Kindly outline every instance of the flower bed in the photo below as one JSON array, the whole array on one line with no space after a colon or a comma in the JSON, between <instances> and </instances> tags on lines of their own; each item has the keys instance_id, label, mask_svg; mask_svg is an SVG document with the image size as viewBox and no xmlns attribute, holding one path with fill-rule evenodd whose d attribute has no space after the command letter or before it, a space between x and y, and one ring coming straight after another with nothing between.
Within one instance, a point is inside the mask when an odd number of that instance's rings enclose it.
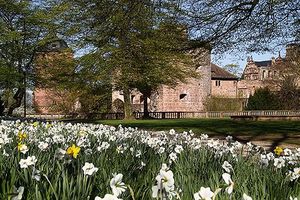
<instances>
[{"instance_id":1,"label":"flower bed","mask_svg":"<svg viewBox=\"0 0 300 200\"><path fill-rule=\"evenodd\" d=\"M251 144L243 145L228 137L226 142L210 139L205 134L198 138L194 137L193 133L187 132L177 134L173 129L168 132L152 133L132 128L114 127L102 125L84 124L47 123L35 122L34 123L1 121L0 126L0 199L57 199L61 200L90 199L94 200L125 199L180 199L185 200L196 199L255 199L259 200L264 199L300 199L300 149L293 150L277 148L274 153L267 153L262 149Z\"/></svg>"}]
</instances>

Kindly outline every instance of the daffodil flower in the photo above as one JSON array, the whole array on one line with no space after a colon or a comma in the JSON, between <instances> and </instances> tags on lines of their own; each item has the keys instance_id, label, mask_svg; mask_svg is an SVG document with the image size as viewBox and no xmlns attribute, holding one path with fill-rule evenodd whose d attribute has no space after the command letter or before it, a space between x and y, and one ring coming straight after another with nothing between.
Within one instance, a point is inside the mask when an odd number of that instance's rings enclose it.
<instances>
[{"instance_id":1,"label":"daffodil flower","mask_svg":"<svg viewBox=\"0 0 300 200\"><path fill-rule=\"evenodd\" d=\"M28 148L25 144L20 143L19 142L17 148L19 149L17 150L24 154L26 154L29 149Z\"/></svg>"},{"instance_id":2,"label":"daffodil flower","mask_svg":"<svg viewBox=\"0 0 300 200\"><path fill-rule=\"evenodd\" d=\"M243 196L243 200L252 200L252 198L246 194L244 192Z\"/></svg>"},{"instance_id":3,"label":"daffodil flower","mask_svg":"<svg viewBox=\"0 0 300 200\"><path fill-rule=\"evenodd\" d=\"M222 176L223 179L228 186L225 190L228 194L231 194L233 191L234 183L231 178L231 175L227 173L223 173Z\"/></svg>"},{"instance_id":4,"label":"daffodil flower","mask_svg":"<svg viewBox=\"0 0 300 200\"><path fill-rule=\"evenodd\" d=\"M231 169L233 171L232 165L227 161L224 161L223 165L222 166L223 169L228 173L230 173Z\"/></svg>"},{"instance_id":5,"label":"daffodil flower","mask_svg":"<svg viewBox=\"0 0 300 200\"><path fill-rule=\"evenodd\" d=\"M97 196L96 195L95 200L121 200L123 199L119 199L117 196L111 194L107 194L103 197L105 198L101 198Z\"/></svg>"},{"instance_id":6,"label":"daffodil flower","mask_svg":"<svg viewBox=\"0 0 300 200\"><path fill-rule=\"evenodd\" d=\"M97 167L93 167L95 166L91 163L85 162L85 164L82 168L83 172L84 170L84 175L88 175L90 176L97 172L98 170L98 168Z\"/></svg>"},{"instance_id":7,"label":"daffodil flower","mask_svg":"<svg viewBox=\"0 0 300 200\"><path fill-rule=\"evenodd\" d=\"M275 154L279 156L280 156L283 151L283 149L281 147L277 146L274 151Z\"/></svg>"},{"instance_id":8,"label":"daffodil flower","mask_svg":"<svg viewBox=\"0 0 300 200\"><path fill-rule=\"evenodd\" d=\"M210 187L205 187L207 188L201 187L199 192L195 193L194 196L194 200L211 200L214 196L214 192L211 191Z\"/></svg>"},{"instance_id":9,"label":"daffodil flower","mask_svg":"<svg viewBox=\"0 0 300 200\"><path fill-rule=\"evenodd\" d=\"M78 155L80 151L80 147L79 147L74 144L72 144L72 146L67 149L67 154L73 157L73 158L77 158Z\"/></svg>"},{"instance_id":10,"label":"daffodil flower","mask_svg":"<svg viewBox=\"0 0 300 200\"><path fill-rule=\"evenodd\" d=\"M110 182L110 186L114 195L117 197L125 191L127 187L126 187L125 183L122 182L123 175L121 174L113 174L113 177Z\"/></svg>"},{"instance_id":11,"label":"daffodil flower","mask_svg":"<svg viewBox=\"0 0 300 200\"><path fill-rule=\"evenodd\" d=\"M27 138L27 134L24 132L20 131L18 134L18 140L21 141Z\"/></svg>"},{"instance_id":12,"label":"daffodil flower","mask_svg":"<svg viewBox=\"0 0 300 200\"><path fill-rule=\"evenodd\" d=\"M15 196L12 197L11 200L21 200L23 196L24 191L24 187L20 186L22 187L17 188L19 189L14 188L14 192Z\"/></svg>"}]
</instances>

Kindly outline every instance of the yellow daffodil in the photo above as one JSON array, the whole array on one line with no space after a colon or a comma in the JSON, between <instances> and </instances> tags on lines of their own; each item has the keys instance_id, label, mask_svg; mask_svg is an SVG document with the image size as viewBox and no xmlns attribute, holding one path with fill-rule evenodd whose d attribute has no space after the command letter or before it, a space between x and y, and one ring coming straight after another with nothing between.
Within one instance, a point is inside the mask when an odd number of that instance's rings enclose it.
<instances>
[{"instance_id":1,"label":"yellow daffodil","mask_svg":"<svg viewBox=\"0 0 300 200\"><path fill-rule=\"evenodd\" d=\"M25 132L21 132L21 130L18 134L18 137L19 141L23 141L22 140L27 138L27 134Z\"/></svg>"},{"instance_id":2,"label":"yellow daffodil","mask_svg":"<svg viewBox=\"0 0 300 200\"><path fill-rule=\"evenodd\" d=\"M18 143L18 146L17 147L19 152L22 147L24 145L22 143Z\"/></svg>"},{"instance_id":3,"label":"yellow daffodil","mask_svg":"<svg viewBox=\"0 0 300 200\"><path fill-rule=\"evenodd\" d=\"M32 124L35 128L36 127L39 125L39 121L38 123L37 121Z\"/></svg>"},{"instance_id":4,"label":"yellow daffodil","mask_svg":"<svg viewBox=\"0 0 300 200\"><path fill-rule=\"evenodd\" d=\"M19 142L17 147L18 151L19 151L24 154L27 154L25 153L29 150L27 146L28 145L23 144Z\"/></svg>"},{"instance_id":5,"label":"yellow daffodil","mask_svg":"<svg viewBox=\"0 0 300 200\"><path fill-rule=\"evenodd\" d=\"M275 154L279 156L280 156L283 151L283 149L281 147L277 146L274 151Z\"/></svg>"},{"instance_id":6,"label":"yellow daffodil","mask_svg":"<svg viewBox=\"0 0 300 200\"><path fill-rule=\"evenodd\" d=\"M73 156L73 158L77 158L78 155L80 151L80 147L79 147L74 144L73 143L71 147L68 147L67 152L68 155Z\"/></svg>"}]
</instances>

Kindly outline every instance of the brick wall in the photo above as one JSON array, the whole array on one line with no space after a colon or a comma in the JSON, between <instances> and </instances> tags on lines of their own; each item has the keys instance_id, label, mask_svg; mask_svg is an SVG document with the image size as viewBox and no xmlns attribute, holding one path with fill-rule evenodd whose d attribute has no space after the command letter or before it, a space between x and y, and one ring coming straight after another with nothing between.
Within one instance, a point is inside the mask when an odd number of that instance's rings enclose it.
<instances>
[{"instance_id":1,"label":"brick wall","mask_svg":"<svg viewBox=\"0 0 300 200\"><path fill-rule=\"evenodd\" d=\"M232 98L236 98L237 96L237 80L211 80L211 94L212 96L221 97Z\"/></svg>"}]
</instances>

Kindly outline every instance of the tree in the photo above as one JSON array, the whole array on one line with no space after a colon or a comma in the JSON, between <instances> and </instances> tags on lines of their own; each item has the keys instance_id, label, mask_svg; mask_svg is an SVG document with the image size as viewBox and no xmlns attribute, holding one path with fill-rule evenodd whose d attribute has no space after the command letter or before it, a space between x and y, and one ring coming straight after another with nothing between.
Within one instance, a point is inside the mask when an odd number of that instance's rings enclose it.
<instances>
[{"instance_id":1,"label":"tree","mask_svg":"<svg viewBox=\"0 0 300 200\"><path fill-rule=\"evenodd\" d=\"M123 90L124 98L125 118L130 118L131 112L130 91L136 88L143 94L144 100L144 109L147 116L148 111L147 99L161 84L171 85L175 85L180 81L195 74L195 69L192 65L186 66L187 60L188 39L185 33L185 27L181 25L166 12L163 8L170 9L169 4L165 7L151 0L133 1L126 0L118 1L108 0L100 2L91 0L84 4L80 1L73 1L74 11L76 16L80 16L81 20L86 22L86 24L79 24L81 28L79 32L84 36L81 41L85 41L84 45L88 45L94 47L92 54L97 54L98 56L95 61L95 66L102 70L104 75L103 79L108 78L112 80L113 90ZM90 8L83 10L82 6Z\"/></svg>"},{"instance_id":2,"label":"tree","mask_svg":"<svg viewBox=\"0 0 300 200\"><path fill-rule=\"evenodd\" d=\"M238 77L241 77L241 69L239 65L235 64L231 63L233 64L228 64L223 67L225 70L229 72Z\"/></svg>"},{"instance_id":3,"label":"tree","mask_svg":"<svg viewBox=\"0 0 300 200\"><path fill-rule=\"evenodd\" d=\"M300 108L300 89L297 83L298 76L294 75L295 76L286 76L282 81L280 89L279 94L280 103L283 109L288 110L299 110Z\"/></svg>"},{"instance_id":4,"label":"tree","mask_svg":"<svg viewBox=\"0 0 300 200\"><path fill-rule=\"evenodd\" d=\"M4 114L4 109L5 109L3 100L0 98L0 116L3 116Z\"/></svg>"},{"instance_id":5,"label":"tree","mask_svg":"<svg viewBox=\"0 0 300 200\"><path fill-rule=\"evenodd\" d=\"M185 1L181 1L180 7L182 20L187 22L191 31L193 38L202 41L208 41L212 46L215 52L222 52L234 49L245 49L252 52L258 52L271 50L278 45L286 44L291 41L299 41L300 37L300 6L298 1L290 0L226 0L189 0Z\"/></svg>"},{"instance_id":6,"label":"tree","mask_svg":"<svg viewBox=\"0 0 300 200\"><path fill-rule=\"evenodd\" d=\"M15 91L13 97L14 101L8 109L8 115L11 115L15 108L20 107L27 87L32 87L34 82L34 73L33 66L38 48L47 42L47 35L49 31L55 29L58 25L54 23L55 15L62 9L59 6L51 8L47 7L48 5L28 0L21 1L15 0L0 0L0 89Z\"/></svg>"},{"instance_id":7,"label":"tree","mask_svg":"<svg viewBox=\"0 0 300 200\"><path fill-rule=\"evenodd\" d=\"M277 95L270 91L270 89L266 87L267 88L260 88L255 91L254 95L250 95L246 109L247 110L276 110L281 108L279 99Z\"/></svg>"}]
</instances>

